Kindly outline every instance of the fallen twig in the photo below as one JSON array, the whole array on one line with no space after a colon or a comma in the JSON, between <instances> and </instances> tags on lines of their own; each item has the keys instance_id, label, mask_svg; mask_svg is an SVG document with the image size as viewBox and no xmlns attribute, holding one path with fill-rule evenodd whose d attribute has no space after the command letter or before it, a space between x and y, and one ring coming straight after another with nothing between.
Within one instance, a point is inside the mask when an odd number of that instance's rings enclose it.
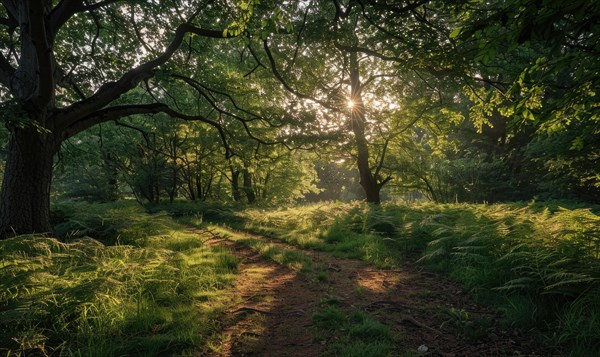
<instances>
[{"instance_id":1,"label":"fallen twig","mask_svg":"<svg viewBox=\"0 0 600 357\"><path fill-rule=\"evenodd\" d=\"M242 313L253 312L263 314L272 314L272 312L261 310L249 307L241 307L231 312L233 314L238 314Z\"/></svg>"}]
</instances>

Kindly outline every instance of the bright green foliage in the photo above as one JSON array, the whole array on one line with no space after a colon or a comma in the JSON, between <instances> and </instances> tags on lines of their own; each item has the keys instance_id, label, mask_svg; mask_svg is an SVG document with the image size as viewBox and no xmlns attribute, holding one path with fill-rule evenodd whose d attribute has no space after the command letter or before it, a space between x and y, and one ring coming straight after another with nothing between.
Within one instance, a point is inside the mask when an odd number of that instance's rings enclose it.
<instances>
[{"instance_id":1,"label":"bright green foliage","mask_svg":"<svg viewBox=\"0 0 600 357\"><path fill-rule=\"evenodd\" d=\"M79 204L63 204L61 212L69 214L77 211L77 217L69 216L61 227L80 230L68 232L69 243L41 236L21 236L0 242L0 282L0 344L11 353L102 356L113 355L147 355L192 353L208 349L208 344L219 330L218 318L225 307L226 300L221 295L229 285L236 271L237 259L224 249L217 247L204 247L202 237L192 233L184 233L181 227L164 216L149 216L129 204L99 206ZM106 245L85 235L99 234L105 242L124 241L135 245Z\"/></svg>"},{"instance_id":2,"label":"bright green foliage","mask_svg":"<svg viewBox=\"0 0 600 357\"><path fill-rule=\"evenodd\" d=\"M120 201L113 203L93 204L76 201L61 201L55 205L52 212L56 228L55 235L70 240L88 236L101 241L105 244L125 244L139 246L146 246L150 237L167 235L176 231L178 227L164 214L147 215L144 208L131 201Z\"/></svg>"},{"instance_id":3,"label":"bright green foliage","mask_svg":"<svg viewBox=\"0 0 600 357\"><path fill-rule=\"evenodd\" d=\"M431 230L430 240L423 260L444 271L449 271L451 275L466 285L478 297L485 301L493 302L506 313L507 321L525 327L537 326L543 329L548 323L556 329L555 333L559 343L576 348L591 351L598 347L600 340L589 334L590 329L598 328L595 317L599 312L600 305L592 301L599 291L600 241L598 230L600 219L588 209L566 209L559 206L549 207L534 204L529 206L518 205L468 206L447 206L439 209L439 213L430 216L423 224ZM592 318L573 323L573 309Z\"/></svg>"},{"instance_id":4,"label":"bright green foliage","mask_svg":"<svg viewBox=\"0 0 600 357\"><path fill-rule=\"evenodd\" d=\"M500 201L539 198L577 199L598 203L600 198L598 173L600 122L598 111L599 56L597 57L600 7L593 1L554 1L511 0L460 4L454 9L456 18L450 37L456 40L456 53L461 55L467 83L461 91L468 100L468 118L480 135L468 135L452 130L454 138L460 142L459 151L445 155L449 162L444 165L452 178L461 175L475 177L462 182L474 184L474 190L466 194L457 190L460 201L478 201L477 196L488 195L479 201ZM464 151L478 153L483 159L469 160L473 155L465 155ZM472 163L464 170L459 166L466 161ZM470 130L469 124L458 128Z\"/></svg>"},{"instance_id":5,"label":"bright green foliage","mask_svg":"<svg viewBox=\"0 0 600 357\"><path fill-rule=\"evenodd\" d=\"M261 256L270 259L295 271L302 273L306 273L313 270L313 264L312 259L299 251L283 248L271 243L264 242L263 240L257 239L217 226L209 226L208 229L222 237L248 246L259 252Z\"/></svg>"},{"instance_id":6,"label":"bright green foliage","mask_svg":"<svg viewBox=\"0 0 600 357\"><path fill-rule=\"evenodd\" d=\"M265 210L245 210L237 215L243 219L243 225L235 224L238 226L282 239L288 242L302 247L322 250L330 252L336 256L361 259L371 262L379 267L391 267L397 265L399 257L395 252L399 250L398 240L394 238L399 229L391 218L384 213L378 206L372 205L350 204L315 205L269 211Z\"/></svg>"}]
</instances>

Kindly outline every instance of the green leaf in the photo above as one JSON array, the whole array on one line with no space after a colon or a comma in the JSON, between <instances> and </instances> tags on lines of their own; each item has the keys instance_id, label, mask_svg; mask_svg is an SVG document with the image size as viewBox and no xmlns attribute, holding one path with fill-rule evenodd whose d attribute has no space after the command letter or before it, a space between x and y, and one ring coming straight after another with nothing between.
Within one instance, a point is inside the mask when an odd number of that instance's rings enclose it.
<instances>
[{"instance_id":1,"label":"green leaf","mask_svg":"<svg viewBox=\"0 0 600 357\"><path fill-rule=\"evenodd\" d=\"M459 27L455 29L450 33L449 37L451 38L455 38L458 37L462 30L462 27Z\"/></svg>"}]
</instances>

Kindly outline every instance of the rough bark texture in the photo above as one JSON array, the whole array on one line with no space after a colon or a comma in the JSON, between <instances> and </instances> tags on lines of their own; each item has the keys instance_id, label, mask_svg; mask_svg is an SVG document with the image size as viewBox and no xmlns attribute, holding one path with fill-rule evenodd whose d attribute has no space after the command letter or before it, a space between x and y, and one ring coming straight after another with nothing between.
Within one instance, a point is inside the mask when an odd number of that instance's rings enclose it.
<instances>
[{"instance_id":1,"label":"rough bark texture","mask_svg":"<svg viewBox=\"0 0 600 357\"><path fill-rule=\"evenodd\" d=\"M52 156L57 149L52 134L39 134L32 128L27 129L15 129L10 140L4 178L0 195L0 236L8 237L25 233L43 233L51 231L49 215L50 189L52 174Z\"/></svg>"}]
</instances>

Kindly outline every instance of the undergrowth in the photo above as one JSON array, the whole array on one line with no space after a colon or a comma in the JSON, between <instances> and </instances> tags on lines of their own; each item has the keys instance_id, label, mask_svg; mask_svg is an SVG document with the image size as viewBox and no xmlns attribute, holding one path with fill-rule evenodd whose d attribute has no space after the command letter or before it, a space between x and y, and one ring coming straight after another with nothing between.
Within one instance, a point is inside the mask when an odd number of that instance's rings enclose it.
<instances>
[{"instance_id":1,"label":"undergrowth","mask_svg":"<svg viewBox=\"0 0 600 357\"><path fill-rule=\"evenodd\" d=\"M397 227L389 217L377 217L374 212L369 213L368 210L375 210L379 207L356 204L332 203L317 205L299 206L294 208L274 210L254 209L248 209L239 213L243 223L234 222L233 226L242 229L274 237L304 248L309 248L328 252L337 257L360 259L371 263L378 268L390 268L398 265L403 255L400 249L400 242L396 239Z\"/></svg>"},{"instance_id":2,"label":"undergrowth","mask_svg":"<svg viewBox=\"0 0 600 357\"><path fill-rule=\"evenodd\" d=\"M340 203L315 204L281 209L249 209L236 212L228 209L225 220L218 218L211 221L270 236L301 247L329 252L336 256L362 259L380 268L393 267L406 260L417 260L431 269L443 272L464 284L479 301L495 307L504 313L506 324L528 330L532 328L541 331L547 345L567 350L573 355L594 355L600 348L600 222L598 207L589 208L562 202L483 205L469 204L386 204L375 206L359 203L346 204ZM197 219L205 219L199 210L196 214Z\"/></svg>"},{"instance_id":3,"label":"undergrowth","mask_svg":"<svg viewBox=\"0 0 600 357\"><path fill-rule=\"evenodd\" d=\"M312 259L299 251L282 248L274 244L263 241L244 234L233 231L217 226L208 226L209 229L216 234L224 238L241 243L254 249L262 256L272 260L291 269L300 273L306 273L311 272L314 270Z\"/></svg>"},{"instance_id":4,"label":"undergrowth","mask_svg":"<svg viewBox=\"0 0 600 357\"><path fill-rule=\"evenodd\" d=\"M133 203L95 204L68 202L54 207L54 219L60 221L56 228L62 239L32 235L12 238L0 242L0 353L4 355L82 355L86 356L192 354L207 350L212 341L218 341L220 317L228 302L223 293L229 287L236 272L237 259L222 247L203 247L202 237L184 231L182 227L163 214L149 215Z\"/></svg>"},{"instance_id":5,"label":"undergrowth","mask_svg":"<svg viewBox=\"0 0 600 357\"><path fill-rule=\"evenodd\" d=\"M466 204L439 205L433 204L387 204L376 206L359 203L346 204L338 203L316 204L283 209L238 209L211 203L177 203L172 206L155 206L148 208L153 214L145 214L142 208L126 203L87 207L70 204L55 209L57 230L66 242L48 243L49 238L20 237L34 253L24 253L4 242L2 274L17 274L20 256L26 259L19 279L30 284L2 296L2 314L10 310L7 316L28 310L9 308L10 296L31 296L39 291L53 291L54 287L38 289L36 284L55 284L71 274L99 274L120 281L134 281L144 274L131 272L135 278L109 273L114 260L123 262L120 266L146 266L144 259L160 259L167 272L178 271L177 259L166 259L161 253L197 257L202 244L188 242L180 229L161 211L165 210L185 223L198 226L221 225L270 236L301 247L328 252L335 256L362 259L380 268L394 267L407 260L418 261L431 269L442 272L461 282L479 301L495 307L504 313L506 324L528 330L540 331L547 345L565 350L576 356L594 355L600 348L600 220L597 207L587 208L560 202L482 205ZM29 348L22 341L38 341L35 348L56 348L71 351L85 351L85 337L74 345L62 345L50 336L59 336L64 332L42 318L35 327L32 318L18 325L20 331L29 331L30 336L10 340L11 344L23 350ZM300 253L284 251L275 246L229 231L230 238L254 247L266 256L299 271L311 271L310 260ZM64 262L90 261L80 246L84 241L96 247L93 259L100 259L95 270ZM213 271L223 264L231 268L235 266L230 257L194 265ZM39 239L52 246L58 244L60 255L48 248L41 249L53 253L39 256L35 248ZM63 318L67 327L78 332L77 314ZM211 298L209 292L192 294L194 301ZM162 300L153 293L143 295L155 305ZM152 278L145 277L137 291L145 291ZM50 262L60 268L49 269L35 259ZM110 351L121 351L119 342L111 342ZM102 293L108 283L91 284ZM127 290L124 300L133 301L134 292ZM91 235L110 247L82 237ZM151 323L147 326L169 326L166 322ZM205 249L203 254L222 254ZM3 276L3 287L11 281ZM115 253L128 248L132 253ZM94 293L94 299L101 299L103 295ZM114 321L127 321L127 315L123 317ZM42 278L45 273L51 274L50 279ZM71 297L57 301L75 301ZM53 300L42 304L53 306ZM48 292L46 299L54 299Z\"/></svg>"}]
</instances>

